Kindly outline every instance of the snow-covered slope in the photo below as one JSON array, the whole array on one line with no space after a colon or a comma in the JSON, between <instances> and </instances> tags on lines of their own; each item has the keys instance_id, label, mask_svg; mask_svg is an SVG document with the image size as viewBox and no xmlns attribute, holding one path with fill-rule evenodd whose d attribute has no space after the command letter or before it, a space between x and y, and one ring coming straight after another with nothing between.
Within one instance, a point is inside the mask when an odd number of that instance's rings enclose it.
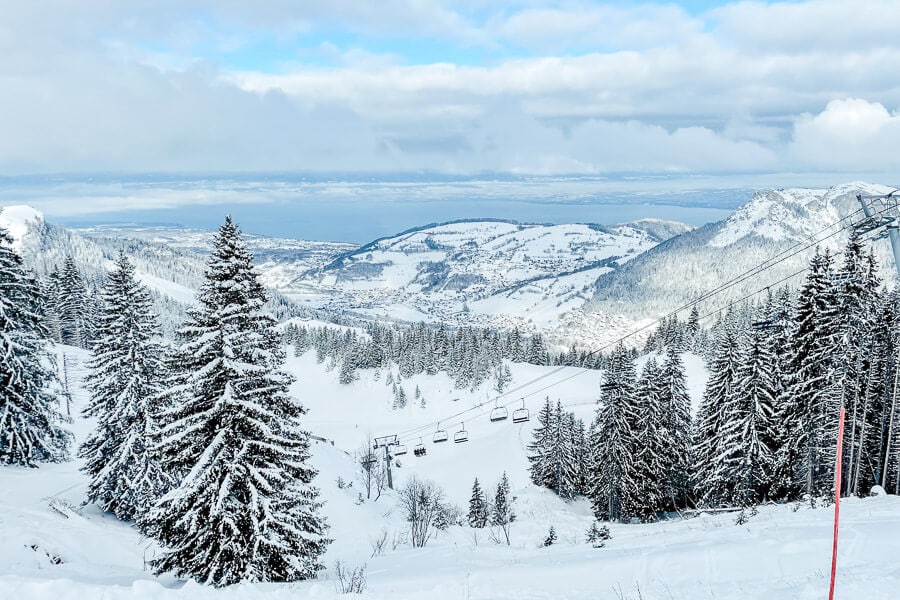
<instances>
[{"instance_id":1,"label":"snow-covered slope","mask_svg":"<svg viewBox=\"0 0 900 600\"><path fill-rule=\"evenodd\" d=\"M357 246L345 243L310 241L262 236L244 233L244 239L254 258L263 283L271 288L282 291L289 287L290 283L304 272L323 266L339 255L353 251ZM77 228L77 232L88 238L97 239L123 238L136 239L155 244L161 244L202 256L208 255L211 250L215 232L174 227L152 226L97 226Z\"/></svg>"},{"instance_id":2,"label":"snow-covered slope","mask_svg":"<svg viewBox=\"0 0 900 600\"><path fill-rule=\"evenodd\" d=\"M108 600L177 600L337 598L333 566L338 559L350 566L367 564L368 588L363 597L384 600L529 599L596 600L647 599L694 600L698 598L790 600L819 599L827 593L832 510L781 505L764 507L744 525L735 526L734 515L708 515L647 525L611 525L612 538L603 549L593 549L583 539L592 518L586 501L565 502L527 482L523 446L531 436L528 425L492 424L485 419L465 423L472 439L466 444L429 445L425 457L403 456L394 472L399 485L413 473L440 483L453 503L464 505L475 475L490 489L504 469L511 478L517 518L511 527L511 546L492 542L488 531L455 526L439 534L423 549L412 549L402 539L405 525L394 495L387 491L379 500L359 502L354 459L349 455L369 430L405 427L455 411L460 404L476 402L481 394L459 394L438 376L406 379L402 385L418 385L426 397L426 409L414 404L399 412L389 409L390 389L370 372L350 386L339 386L336 371L326 372L311 354L289 360L289 368L300 378L294 389L310 410L305 424L319 435L337 442L315 443L311 449L333 542L324 560L328 569L319 580L289 584L244 584L220 590L149 573L145 565L158 549L133 529L90 506L80 507L87 479L78 470L80 461L29 469L0 467L0 598L27 600L101 598ZM900 533L900 498L888 497L843 500L838 598L895 599L900 576L895 563L896 540ZM72 431L82 440L93 424L78 415L87 398L83 385L85 353L76 348L58 347L68 355L74 394ZM596 392L597 372L587 372L553 391L583 415L589 415ZM517 385L547 370L542 367L512 365ZM703 372L687 361L692 390L702 386ZM551 524L560 536L549 549L540 544ZM372 542L385 536L384 554L373 557Z\"/></svg>"},{"instance_id":3,"label":"snow-covered slope","mask_svg":"<svg viewBox=\"0 0 900 600\"><path fill-rule=\"evenodd\" d=\"M68 256L72 256L81 274L91 286L99 285L104 279L120 250L124 250L135 266L138 279L151 290L164 333L170 335L184 318L184 309L191 304L202 281L211 233L198 234L196 241L181 244L172 243L177 237L170 239L144 239L140 236L101 235L97 230L75 230L46 222L40 212L28 206L0 206L0 225L13 233L14 247L22 256L27 266L40 277L46 277L54 270L60 268ZM298 313L298 308L274 291L271 295L270 308L280 317ZM283 252L296 256L298 250L289 246L283 251L280 245L284 240L270 246L273 255ZM314 259L310 264L317 264L325 259Z\"/></svg>"},{"instance_id":4,"label":"snow-covered slope","mask_svg":"<svg viewBox=\"0 0 900 600\"><path fill-rule=\"evenodd\" d=\"M370 243L298 278L291 284L290 295L312 306L387 319L438 321L472 324L489 322L543 328L554 324L559 315L584 303L597 277L612 270L671 235L691 229L687 225L654 220L611 227L579 224L541 225L486 220L455 222L419 228Z\"/></svg>"},{"instance_id":5,"label":"snow-covered slope","mask_svg":"<svg viewBox=\"0 0 900 600\"><path fill-rule=\"evenodd\" d=\"M586 311L566 325L569 330L598 331L597 342L607 341L603 336L609 323L620 322L623 331L663 314L709 291L798 244L821 240L821 246L839 252L848 239L849 229L840 230L863 219L856 195L884 195L894 188L857 182L826 189L794 189L759 192L727 219L671 238L617 269L598 278L592 299ZM711 312L735 300L780 281L803 269L815 251L813 246L712 298L699 307L702 312ZM877 240L872 243L886 279L896 279L888 240ZM803 275L786 280L788 285L798 285Z\"/></svg>"},{"instance_id":6,"label":"snow-covered slope","mask_svg":"<svg viewBox=\"0 0 900 600\"><path fill-rule=\"evenodd\" d=\"M6 230L13 239L12 248L20 252L27 236L41 230L44 225L44 218L43 213L27 205L0 206L0 227Z\"/></svg>"}]
</instances>

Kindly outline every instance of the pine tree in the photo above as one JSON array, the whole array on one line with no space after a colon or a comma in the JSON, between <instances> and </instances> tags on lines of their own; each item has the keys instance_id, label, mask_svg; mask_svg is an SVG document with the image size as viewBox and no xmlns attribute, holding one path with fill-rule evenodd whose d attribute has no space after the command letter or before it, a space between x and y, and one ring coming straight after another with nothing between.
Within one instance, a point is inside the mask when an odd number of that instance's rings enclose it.
<instances>
[{"instance_id":1,"label":"pine tree","mask_svg":"<svg viewBox=\"0 0 900 600\"><path fill-rule=\"evenodd\" d=\"M543 542L543 546L547 547L553 545L557 541L558 537L554 527L551 525L547 536Z\"/></svg>"},{"instance_id":2,"label":"pine tree","mask_svg":"<svg viewBox=\"0 0 900 600\"><path fill-rule=\"evenodd\" d=\"M44 338L47 334L42 322L40 293L37 283L24 268L21 257L11 249L12 237L0 227L0 463L34 466L38 462L60 462L67 459L72 437L70 433L60 427L61 418L56 406L56 399L47 389L56 379L47 366L51 361Z\"/></svg>"},{"instance_id":3,"label":"pine tree","mask_svg":"<svg viewBox=\"0 0 900 600\"><path fill-rule=\"evenodd\" d=\"M553 473L548 459L552 442L552 434L555 428L553 408L548 397L537 417L538 425L533 432L533 441L527 446L528 454L528 459L531 464L529 468L531 480L536 486L551 487L553 480Z\"/></svg>"},{"instance_id":4,"label":"pine tree","mask_svg":"<svg viewBox=\"0 0 900 600\"><path fill-rule=\"evenodd\" d=\"M81 447L79 454L87 461L82 469L92 478L87 490L87 499L124 520L133 520L144 514L155 501L171 487L172 481L152 455L150 443L155 432L152 414L159 411L157 395L160 391L162 367L161 348L153 339L159 332L149 292L136 281L134 268L122 252L102 294L102 304L87 384L93 396L84 411L85 416L97 418L98 425Z\"/></svg>"},{"instance_id":5,"label":"pine tree","mask_svg":"<svg viewBox=\"0 0 900 600\"><path fill-rule=\"evenodd\" d=\"M832 273L832 259L827 250L814 255L807 278L800 290L794 314L795 327L791 351L789 404L781 409L781 425L787 428L779 459L785 486L793 496L803 491L812 497L827 493L833 485L834 450L841 392L835 369L835 358L841 354L835 290Z\"/></svg>"},{"instance_id":6,"label":"pine tree","mask_svg":"<svg viewBox=\"0 0 900 600\"><path fill-rule=\"evenodd\" d=\"M55 310L59 316L60 337L62 343L85 348L90 346L92 335L88 306L87 288L72 256L67 256L59 276L58 304Z\"/></svg>"},{"instance_id":7,"label":"pine tree","mask_svg":"<svg viewBox=\"0 0 900 600\"><path fill-rule=\"evenodd\" d=\"M873 358L873 336L880 281L877 276L877 266L873 256L864 253L862 244L856 235L852 235L845 249L836 292L837 309L842 351L836 361L836 370L840 375L841 403L847 410L845 433L846 438L842 489L848 494L855 494L859 491L860 474L863 469L868 438L879 424L868 394Z\"/></svg>"},{"instance_id":8,"label":"pine tree","mask_svg":"<svg viewBox=\"0 0 900 600\"><path fill-rule=\"evenodd\" d=\"M484 493L479 483L477 477L473 485L471 498L469 503L468 520L469 525L474 528L485 528L488 522L489 514L487 501Z\"/></svg>"},{"instance_id":9,"label":"pine tree","mask_svg":"<svg viewBox=\"0 0 900 600\"><path fill-rule=\"evenodd\" d=\"M561 402L557 401L553 421L554 428L552 434L550 450L548 457L549 467L552 480L551 489L560 497L570 499L574 497L578 490L578 483L579 477L577 449L573 446L575 421L574 414L562 411Z\"/></svg>"},{"instance_id":10,"label":"pine tree","mask_svg":"<svg viewBox=\"0 0 900 600\"><path fill-rule=\"evenodd\" d=\"M161 499L144 521L144 528L168 550L152 563L157 572L170 572L219 586L244 581L289 581L313 577L322 568L318 561L327 544L324 522L318 514L317 490L310 485L316 471L308 465L308 437L298 422L306 410L287 392L293 378L281 369L285 359L273 318L264 311L266 295L252 268L252 258L229 216L217 234L196 307L189 311L187 323L179 332L184 360L180 390L184 400L166 412L159 448L165 467L181 476L180 484Z\"/></svg>"},{"instance_id":11,"label":"pine tree","mask_svg":"<svg viewBox=\"0 0 900 600\"><path fill-rule=\"evenodd\" d=\"M706 386L698 415L693 451L696 468L694 476L695 486L703 502L708 505L727 504L732 501L732 484L720 458L730 451L722 437L729 417L729 411L737 395L740 378L739 370L744 360L735 324L727 324L724 329L717 354L710 367L711 375Z\"/></svg>"},{"instance_id":12,"label":"pine tree","mask_svg":"<svg viewBox=\"0 0 900 600\"><path fill-rule=\"evenodd\" d=\"M762 332L757 331L751 338L740 369L734 395L729 399L721 434L723 453L720 457L726 478L729 483L731 502L741 506L749 506L764 499L773 485L775 466L775 446L778 433L774 418L777 387L774 370L775 360Z\"/></svg>"},{"instance_id":13,"label":"pine tree","mask_svg":"<svg viewBox=\"0 0 900 600\"><path fill-rule=\"evenodd\" d=\"M598 519L618 520L630 518L633 505L638 491L635 479L637 472L635 463L639 442L636 438L638 417L638 402L635 391L636 377L632 356L621 343L613 350L603 377L602 393L591 435L590 447L592 467L588 490L594 512Z\"/></svg>"},{"instance_id":14,"label":"pine tree","mask_svg":"<svg viewBox=\"0 0 900 600\"><path fill-rule=\"evenodd\" d=\"M509 546L510 542L510 525L515 519L515 514L512 507L512 498L510 498L510 484L506 472L504 472L497 486L491 516L491 525L499 528Z\"/></svg>"},{"instance_id":15,"label":"pine tree","mask_svg":"<svg viewBox=\"0 0 900 600\"><path fill-rule=\"evenodd\" d=\"M671 445L666 420L665 406L662 401L662 390L661 371L655 359L651 357L645 365L637 385L637 403L635 473L634 480L636 488L636 493L632 503L631 514L645 521L655 520L665 502L669 475L672 470L669 460L671 455Z\"/></svg>"},{"instance_id":16,"label":"pine tree","mask_svg":"<svg viewBox=\"0 0 900 600\"><path fill-rule=\"evenodd\" d=\"M664 413L663 417L668 436L668 442L664 460L667 487L666 496L670 499L672 508L686 505L690 486L691 400L687 392L685 371L680 355L675 349L669 348L659 374L659 401Z\"/></svg>"}]
</instances>

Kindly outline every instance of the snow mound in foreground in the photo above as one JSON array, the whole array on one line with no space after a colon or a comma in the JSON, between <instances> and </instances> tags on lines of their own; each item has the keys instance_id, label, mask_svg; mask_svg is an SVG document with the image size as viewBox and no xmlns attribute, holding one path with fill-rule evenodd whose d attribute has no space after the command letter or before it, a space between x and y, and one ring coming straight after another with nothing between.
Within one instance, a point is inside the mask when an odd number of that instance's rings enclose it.
<instances>
[{"instance_id":1,"label":"snow mound in foreground","mask_svg":"<svg viewBox=\"0 0 900 600\"><path fill-rule=\"evenodd\" d=\"M32 225L39 226L44 222L44 218L43 213L27 205L10 205L8 206L0 206L0 227L4 228L13 237L13 249L20 249Z\"/></svg>"}]
</instances>

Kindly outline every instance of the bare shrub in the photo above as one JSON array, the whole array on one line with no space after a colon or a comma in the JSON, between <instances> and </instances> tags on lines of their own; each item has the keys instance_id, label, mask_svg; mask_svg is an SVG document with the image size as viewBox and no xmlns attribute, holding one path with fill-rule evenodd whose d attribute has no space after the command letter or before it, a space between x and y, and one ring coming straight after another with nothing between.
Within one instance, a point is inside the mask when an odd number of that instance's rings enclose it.
<instances>
[{"instance_id":1,"label":"bare shrub","mask_svg":"<svg viewBox=\"0 0 900 600\"><path fill-rule=\"evenodd\" d=\"M424 547L432 536L435 530L436 519L442 508L444 495L441 488L431 481L423 481L414 476L399 491L400 506L407 521L410 525L410 541L413 547L418 548Z\"/></svg>"},{"instance_id":2,"label":"bare shrub","mask_svg":"<svg viewBox=\"0 0 900 600\"><path fill-rule=\"evenodd\" d=\"M365 590L367 586L366 569L366 564L354 568L346 567L339 561L336 561L334 569L338 593L345 594L353 593L358 594L362 594Z\"/></svg>"}]
</instances>

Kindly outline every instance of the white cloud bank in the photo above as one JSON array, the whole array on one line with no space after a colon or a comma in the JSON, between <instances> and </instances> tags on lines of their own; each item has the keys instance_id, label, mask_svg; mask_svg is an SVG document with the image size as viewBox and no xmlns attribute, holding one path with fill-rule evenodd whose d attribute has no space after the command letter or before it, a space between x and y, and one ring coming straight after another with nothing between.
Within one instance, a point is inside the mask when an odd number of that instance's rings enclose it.
<instances>
[{"instance_id":1,"label":"white cloud bank","mask_svg":"<svg viewBox=\"0 0 900 600\"><path fill-rule=\"evenodd\" d=\"M596 3L443 3L432 0L392 0L386 3L328 2L197 0L123 3L112 0L27 2L23 0L0 4L0 172L106 171L433 170L452 172L505 171L529 173L693 173L820 171L893 173L900 166L898 110L900 100L900 39L892 31L900 19L900 3L867 0L782 3L739 2L695 16L673 5L616 6ZM488 59L476 66L447 62L403 64L411 56L380 58L366 49L325 46L342 60L337 66L306 65L296 56L279 73L235 68L191 57L197 43L240 48L251 37L278 39L331 28L376 40L400 38L417 43L434 38L461 50L481 49L489 58L499 47L524 49L522 58Z\"/></svg>"}]
</instances>

